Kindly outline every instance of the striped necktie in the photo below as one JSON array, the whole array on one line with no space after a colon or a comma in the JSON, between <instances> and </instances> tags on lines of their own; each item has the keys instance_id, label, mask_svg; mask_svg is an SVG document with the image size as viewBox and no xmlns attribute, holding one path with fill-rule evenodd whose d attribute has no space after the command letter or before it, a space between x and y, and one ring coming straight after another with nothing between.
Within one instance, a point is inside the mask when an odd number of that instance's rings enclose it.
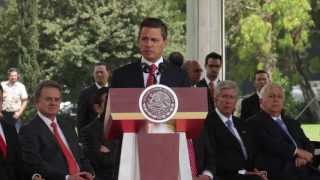
<instances>
[{"instance_id":1,"label":"striped necktie","mask_svg":"<svg viewBox=\"0 0 320 180\"><path fill-rule=\"evenodd\" d=\"M248 157L248 155L246 149L242 140L240 136L239 138L236 134L233 121L230 119L228 119L225 124L226 124L226 126L233 135L235 136L239 143L241 147L242 152L246 160Z\"/></svg>"},{"instance_id":2,"label":"striped necktie","mask_svg":"<svg viewBox=\"0 0 320 180\"><path fill-rule=\"evenodd\" d=\"M147 79L146 87L151 86L151 85L156 84L155 73L155 72L157 68L158 67L154 64L153 63L150 67L149 72Z\"/></svg>"},{"instance_id":3,"label":"striped necktie","mask_svg":"<svg viewBox=\"0 0 320 180\"><path fill-rule=\"evenodd\" d=\"M296 148L297 146L297 145L295 141L289 132L286 125L283 120L282 120L279 118L278 118L274 120L277 124L277 125L281 127L281 128L286 134L295 146Z\"/></svg>"}]
</instances>

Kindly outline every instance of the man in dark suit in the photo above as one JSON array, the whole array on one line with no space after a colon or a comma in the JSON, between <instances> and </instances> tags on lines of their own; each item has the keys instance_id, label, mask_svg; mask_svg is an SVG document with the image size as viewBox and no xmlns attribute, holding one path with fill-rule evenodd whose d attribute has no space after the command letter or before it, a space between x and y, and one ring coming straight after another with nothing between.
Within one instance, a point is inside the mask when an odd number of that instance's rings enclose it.
<instances>
[{"instance_id":1,"label":"man in dark suit","mask_svg":"<svg viewBox=\"0 0 320 180\"><path fill-rule=\"evenodd\" d=\"M191 85L186 72L175 66L170 63L165 62L162 56L165 47L167 42L167 27L160 19L154 18L147 18L141 23L140 27L138 39L138 44L140 52L142 56L139 62L129 64L116 70L113 75L111 83L111 88L141 88L149 86L148 79L149 75L152 71L153 84L163 84L170 87L174 87L189 86Z\"/></svg>"},{"instance_id":2,"label":"man in dark suit","mask_svg":"<svg viewBox=\"0 0 320 180\"><path fill-rule=\"evenodd\" d=\"M255 74L255 80L254 84L256 91L251 95L243 100L241 104L241 119L242 121L246 121L248 118L257 113L260 111L260 104L259 99L260 91L264 85L265 85L270 82L269 74L266 71L262 70L258 70Z\"/></svg>"},{"instance_id":3,"label":"man in dark suit","mask_svg":"<svg viewBox=\"0 0 320 180\"><path fill-rule=\"evenodd\" d=\"M204 78L198 82L196 86L199 87L207 87L208 89L208 111L211 112L214 110L214 88L217 84L219 82L218 77L220 70L222 66L222 56L214 52L212 52L208 54L205 59L205 66L206 74Z\"/></svg>"},{"instance_id":4,"label":"man in dark suit","mask_svg":"<svg viewBox=\"0 0 320 180\"><path fill-rule=\"evenodd\" d=\"M0 179L3 180L23 180L22 166L21 151L18 136L15 128L4 121L2 117L0 117ZM3 90L1 84L0 87L0 113L2 109L3 95Z\"/></svg>"},{"instance_id":5,"label":"man in dark suit","mask_svg":"<svg viewBox=\"0 0 320 180\"><path fill-rule=\"evenodd\" d=\"M120 153L120 145L121 145L119 140L113 140L111 141L106 139L104 132L104 124L106 105L108 89L104 87L99 89L96 94L94 98L94 107L97 113L98 113L98 117L93 121L86 126L81 130L82 132L80 136L80 140L83 145L85 154L88 158L93 166L96 176L95 180L116 180L118 176L118 169Z\"/></svg>"},{"instance_id":6,"label":"man in dark suit","mask_svg":"<svg viewBox=\"0 0 320 180\"><path fill-rule=\"evenodd\" d=\"M311 164L313 157L313 153L314 151L309 140L305 135L298 122L282 113L284 105L284 92L281 86L274 84L266 84L261 91L261 105L262 111L258 113L248 120L249 124L253 131L256 143L258 145L259 155L259 165L269 171L268 172L271 180L281 180L285 179L296 180L316 180L320 179L320 175Z\"/></svg>"},{"instance_id":7,"label":"man in dark suit","mask_svg":"<svg viewBox=\"0 0 320 180\"><path fill-rule=\"evenodd\" d=\"M100 88L109 86L108 82L111 74L111 71L107 65L108 64L102 63L97 63L94 65L93 76L95 82L91 86L86 88L80 92L80 95L78 100L77 115L77 124L78 130L85 126L91 122L96 118L97 114L93 108L93 98L96 93Z\"/></svg>"},{"instance_id":8,"label":"man in dark suit","mask_svg":"<svg viewBox=\"0 0 320 180\"><path fill-rule=\"evenodd\" d=\"M30 176L35 173L39 173L45 180L73 180L77 179L82 180L92 180L93 178L92 168L88 161L84 157L78 142L78 139L73 126L69 125L67 121L59 120L56 116L58 112L61 101L61 88L59 84L54 81L47 80L40 83L35 92L35 103L37 110L37 114L33 120L28 124L22 127L20 133L20 139L22 150L22 158L25 165L25 169Z\"/></svg>"},{"instance_id":9,"label":"man in dark suit","mask_svg":"<svg viewBox=\"0 0 320 180\"><path fill-rule=\"evenodd\" d=\"M138 40L138 44L140 52L142 56L140 61L125 66L118 69L114 71L111 83L111 88L142 88L147 87L152 84L162 84L171 87L190 87L191 85L190 81L186 72L179 68L169 63L165 62L162 56L167 40L167 27L160 19L154 18L145 18L140 26ZM196 178L205 180L211 178L206 174L200 173ZM152 82L150 85L150 76ZM212 169L208 169L209 171Z\"/></svg>"},{"instance_id":10,"label":"man in dark suit","mask_svg":"<svg viewBox=\"0 0 320 180\"><path fill-rule=\"evenodd\" d=\"M223 180L244 180L267 179L265 172L257 170L254 163L256 154L255 149L250 132L247 128L246 125L241 123L237 117L233 116L238 96L238 89L236 83L232 81L222 81L215 87L215 110L208 115L205 125L205 130L208 134L209 141L211 145L214 148L216 157L216 176Z\"/></svg>"}]
</instances>

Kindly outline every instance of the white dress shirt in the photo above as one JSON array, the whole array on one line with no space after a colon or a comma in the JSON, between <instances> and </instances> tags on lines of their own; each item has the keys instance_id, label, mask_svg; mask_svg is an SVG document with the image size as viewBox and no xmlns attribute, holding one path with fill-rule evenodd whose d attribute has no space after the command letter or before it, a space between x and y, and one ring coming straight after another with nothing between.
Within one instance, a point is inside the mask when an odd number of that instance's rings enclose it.
<instances>
[{"instance_id":1,"label":"white dress shirt","mask_svg":"<svg viewBox=\"0 0 320 180\"><path fill-rule=\"evenodd\" d=\"M142 58L141 63L145 63L150 66L151 64L155 64L157 68L155 72L155 77L157 81L155 82L158 84L160 84L160 80L161 74L159 72L159 68L158 70L159 64L164 62L162 55L158 60L153 63L147 60L143 57ZM146 86L149 73L143 72L144 84L145 88Z\"/></svg>"},{"instance_id":2,"label":"white dress shirt","mask_svg":"<svg viewBox=\"0 0 320 180\"><path fill-rule=\"evenodd\" d=\"M47 126L50 130L53 134L54 133L53 130L52 126L51 125L52 122L56 123L57 127L56 125L58 133L61 138L63 142L69 150L71 153L72 151L71 152L70 148L62 131L58 123L56 117L53 122L52 120L51 120L45 116L40 112L39 111L37 112L39 116Z\"/></svg>"}]
</instances>

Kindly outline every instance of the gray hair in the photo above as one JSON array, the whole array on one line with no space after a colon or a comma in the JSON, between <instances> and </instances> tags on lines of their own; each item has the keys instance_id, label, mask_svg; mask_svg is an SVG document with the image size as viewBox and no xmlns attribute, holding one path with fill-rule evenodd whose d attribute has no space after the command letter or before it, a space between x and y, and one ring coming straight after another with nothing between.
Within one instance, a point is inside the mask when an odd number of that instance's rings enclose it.
<instances>
[{"instance_id":1,"label":"gray hair","mask_svg":"<svg viewBox=\"0 0 320 180\"><path fill-rule=\"evenodd\" d=\"M219 94L220 96L221 91L224 89L234 89L236 92L237 97L238 97L239 91L238 87L236 83L236 82L230 80L226 80L224 81L218 82L217 86L215 87L215 91L214 93L216 98Z\"/></svg>"},{"instance_id":2,"label":"gray hair","mask_svg":"<svg viewBox=\"0 0 320 180\"><path fill-rule=\"evenodd\" d=\"M266 83L268 84L264 85L260 92L261 98L263 98L267 96L269 94L272 89L272 88L276 88L280 89L283 95L285 95L284 90L279 84L271 83Z\"/></svg>"}]
</instances>

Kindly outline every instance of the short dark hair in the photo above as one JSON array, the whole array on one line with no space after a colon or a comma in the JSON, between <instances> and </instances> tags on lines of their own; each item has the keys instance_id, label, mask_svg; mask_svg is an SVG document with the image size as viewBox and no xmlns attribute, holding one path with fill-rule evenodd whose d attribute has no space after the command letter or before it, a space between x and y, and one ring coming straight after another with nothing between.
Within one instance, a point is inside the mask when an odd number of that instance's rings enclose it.
<instances>
[{"instance_id":1,"label":"short dark hair","mask_svg":"<svg viewBox=\"0 0 320 180\"><path fill-rule=\"evenodd\" d=\"M19 72L17 68L13 67L9 68L7 72L8 74L8 75L12 72L17 72L18 75L19 73Z\"/></svg>"},{"instance_id":2,"label":"short dark hair","mask_svg":"<svg viewBox=\"0 0 320 180\"><path fill-rule=\"evenodd\" d=\"M101 105L102 100L101 99L102 95L106 93L108 93L108 88L107 87L103 87L99 89L94 96L93 103L96 104Z\"/></svg>"},{"instance_id":3,"label":"short dark hair","mask_svg":"<svg viewBox=\"0 0 320 180\"><path fill-rule=\"evenodd\" d=\"M205 65L209 64L208 63L208 61L210 58L215 59L220 59L218 60L222 61L222 56L219 54L215 52L212 52L208 54L205 59Z\"/></svg>"},{"instance_id":4,"label":"short dark hair","mask_svg":"<svg viewBox=\"0 0 320 180\"><path fill-rule=\"evenodd\" d=\"M178 66L176 67L181 67L184 62L184 56L179 52L173 52L169 55L168 60L168 61L174 65Z\"/></svg>"},{"instance_id":5,"label":"short dark hair","mask_svg":"<svg viewBox=\"0 0 320 180\"><path fill-rule=\"evenodd\" d=\"M3 94L3 89L1 83L0 86L0 90Z\"/></svg>"},{"instance_id":6,"label":"short dark hair","mask_svg":"<svg viewBox=\"0 0 320 180\"><path fill-rule=\"evenodd\" d=\"M98 62L94 64L94 67L99 66L105 66L106 70L109 71L110 71L110 68L107 63L103 62Z\"/></svg>"},{"instance_id":7,"label":"short dark hair","mask_svg":"<svg viewBox=\"0 0 320 180\"><path fill-rule=\"evenodd\" d=\"M139 36L138 36L140 39L140 34L143 28L143 27L156 28L160 28L161 30L161 34L164 40L168 39L167 38L167 25L160 19L158 18L148 17L146 18L141 22L139 30Z\"/></svg>"},{"instance_id":8,"label":"short dark hair","mask_svg":"<svg viewBox=\"0 0 320 180\"><path fill-rule=\"evenodd\" d=\"M41 94L42 89L47 88L55 88L59 90L60 92L62 91L62 87L61 86L58 82L51 80L45 80L41 82L40 83L37 87L35 93L35 99L37 102L38 98L42 95Z\"/></svg>"},{"instance_id":9,"label":"short dark hair","mask_svg":"<svg viewBox=\"0 0 320 180\"><path fill-rule=\"evenodd\" d=\"M263 70L257 70L255 73L255 75L260 74L267 74L267 75L269 79L269 73L267 71Z\"/></svg>"}]
</instances>

